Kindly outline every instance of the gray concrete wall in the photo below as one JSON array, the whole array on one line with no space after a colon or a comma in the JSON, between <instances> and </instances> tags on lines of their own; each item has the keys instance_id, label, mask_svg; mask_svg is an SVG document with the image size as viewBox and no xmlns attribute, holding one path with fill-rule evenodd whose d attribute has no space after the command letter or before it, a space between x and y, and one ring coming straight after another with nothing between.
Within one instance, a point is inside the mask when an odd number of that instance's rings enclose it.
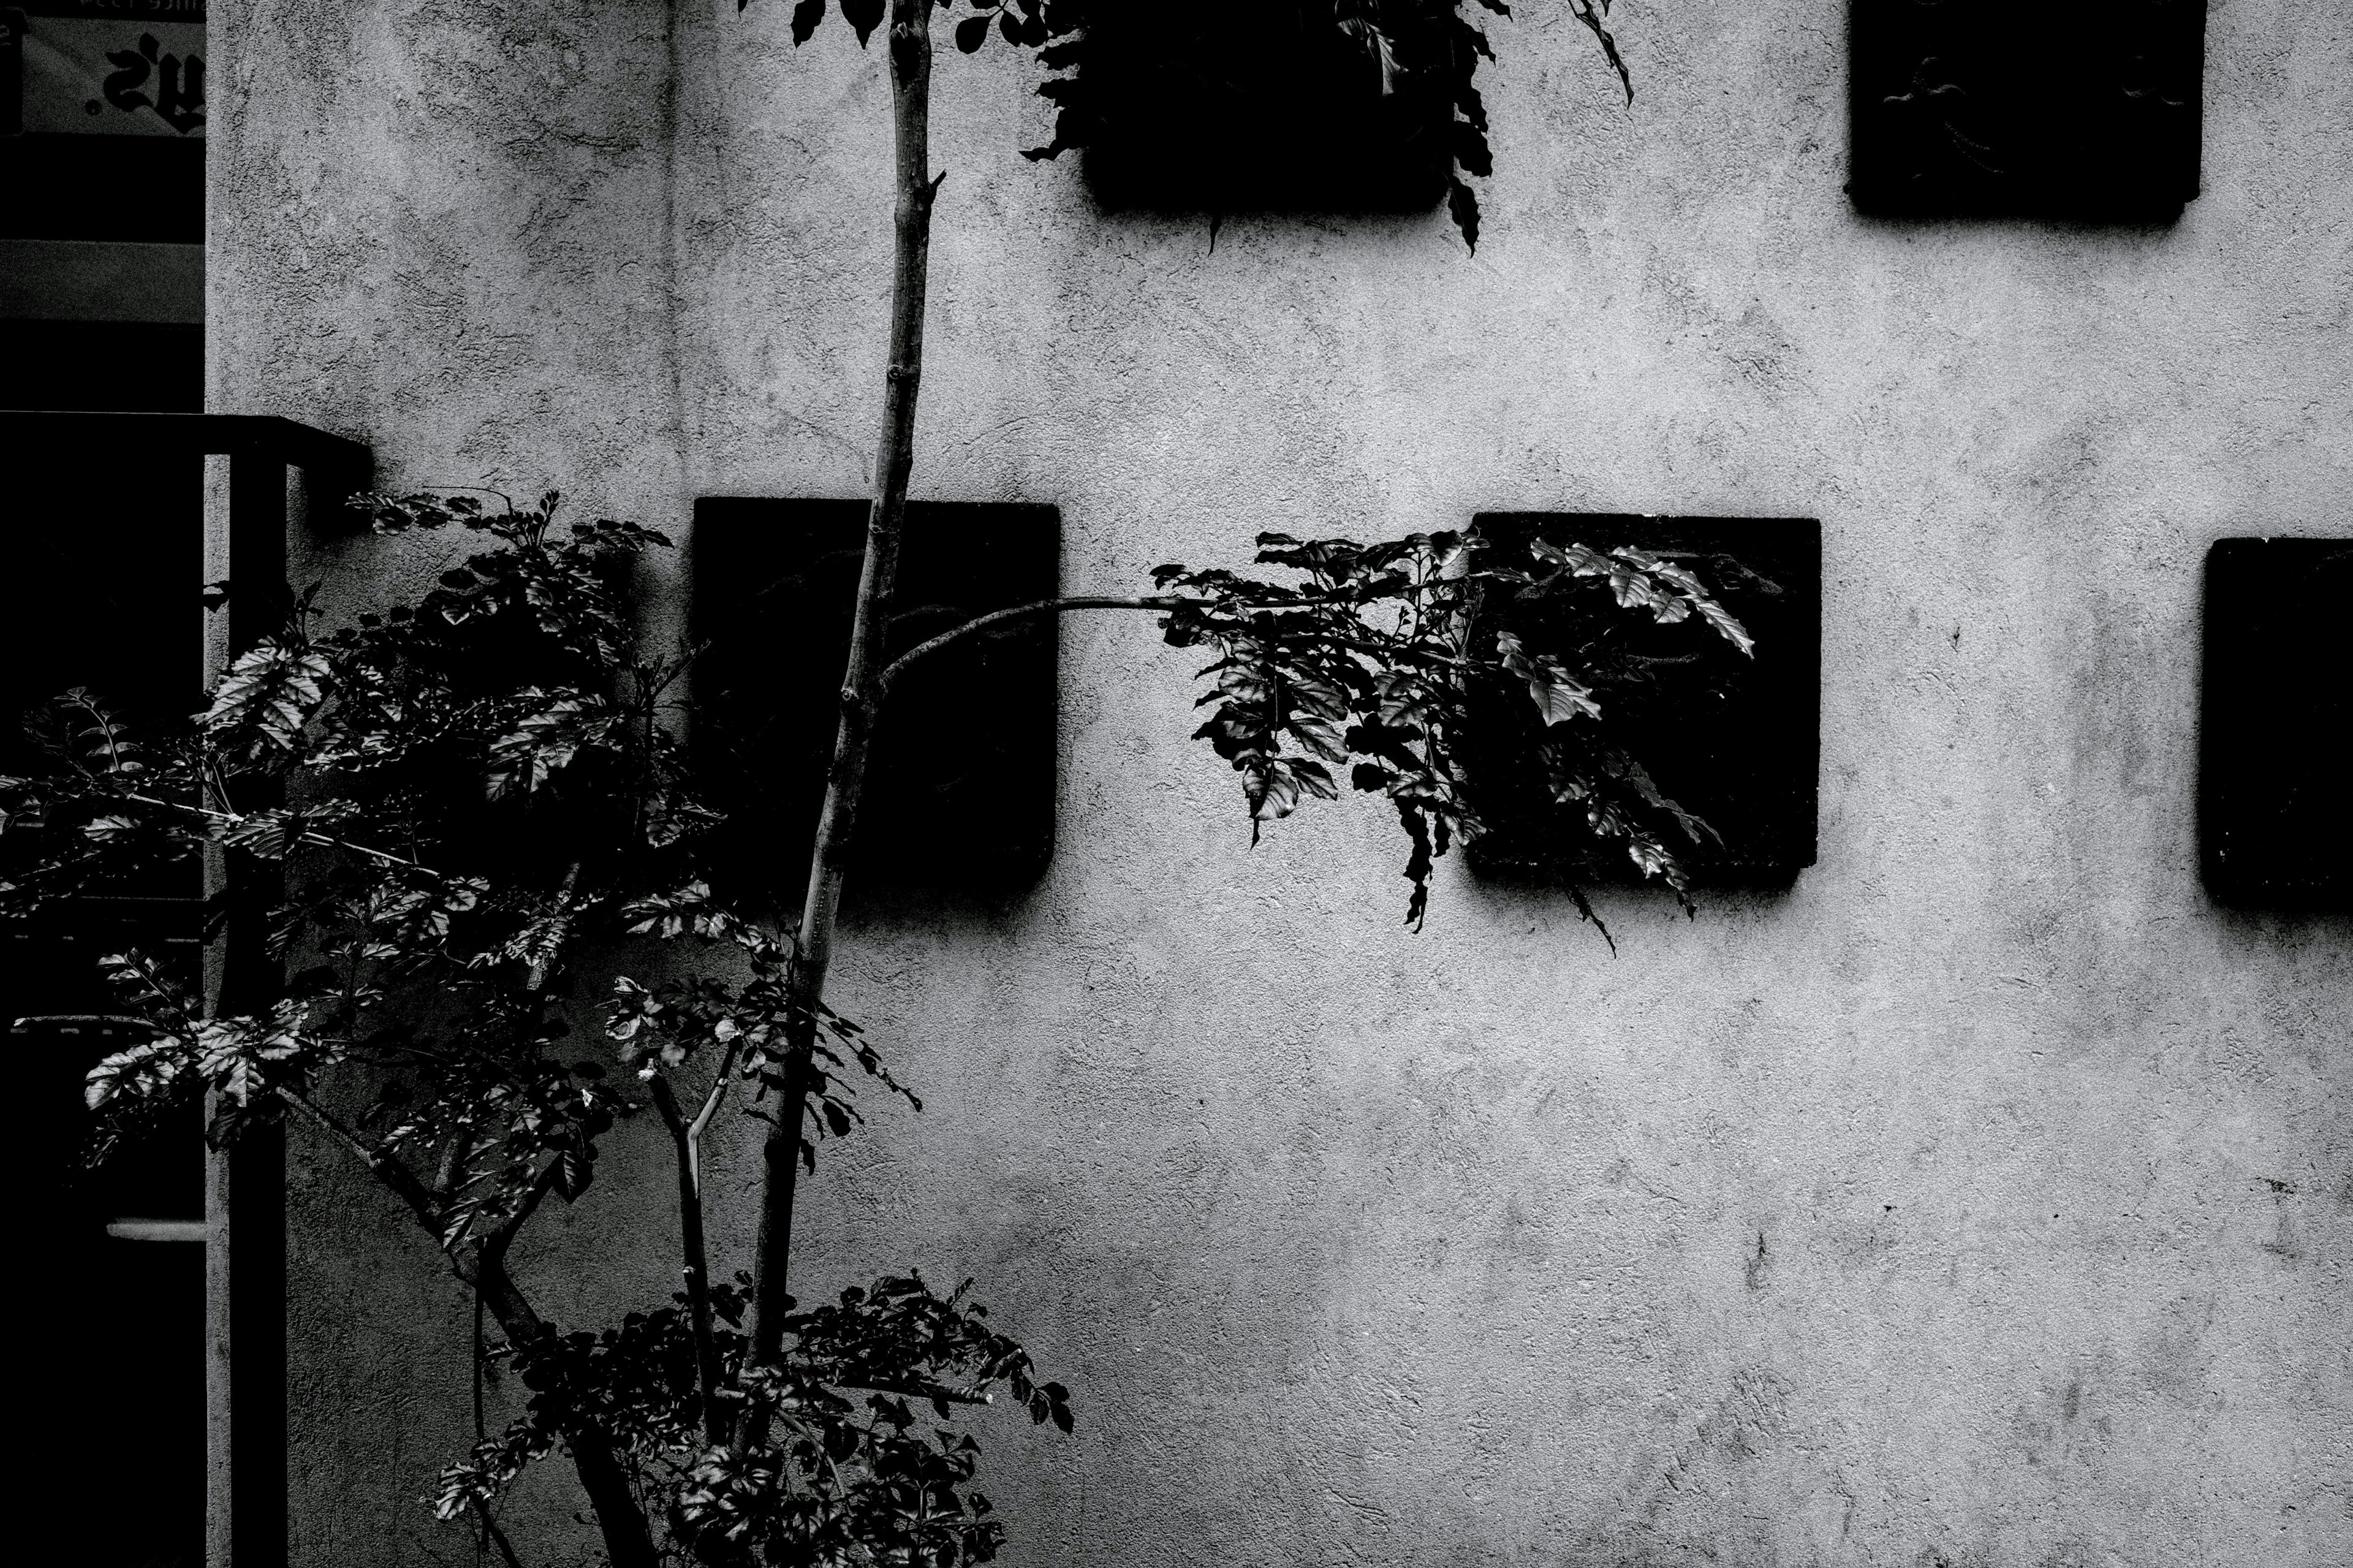
<instances>
[{"instance_id":1,"label":"gray concrete wall","mask_svg":"<svg viewBox=\"0 0 2353 1568\"><path fill-rule=\"evenodd\" d=\"M1080 1400L1075 1438L996 1426L987 1468L1023 1564L2332 1564L2353 1561L2353 921L2228 913L2198 887L2192 822L2200 552L2227 533L2352 532L2353 21L2337 0L2217 0L2209 31L2204 196L2162 230L1866 222L1844 200L1844 9L1831 0L1627 9L1630 111L1561 6L1497 24L1486 244L1470 258L1441 217L1201 225L1095 213L1073 167L1023 163L1048 113L1009 55L940 60L940 210L917 494L1060 506L1071 589L1128 590L1159 560L1239 561L1260 529L1368 533L1459 524L1486 507L1819 516L1825 533L1822 859L1788 894L1716 899L1691 923L1654 896L1609 895L1617 958L1561 902L1442 875L1425 932L1402 930L1394 829L1366 802L1309 811L1251 847L1229 773L1187 742L1190 668L1137 616L1067 626L1060 853L1040 888L995 919L877 918L850 933L836 1002L868 1023L928 1098L821 1168L807 1216L813 1281L914 1263L943 1280L968 1274ZM390 484L562 485L588 507L683 531L698 493L857 494L866 481L887 280L886 84L838 25L796 55L782 0L310 4L216 0L210 300L215 408L295 415L374 442ZM324 1149L296 1163L297 1556L338 1566L465 1558L415 1501L466 1437L466 1307L432 1257ZM589 1199L543 1230L524 1268L568 1317L657 1300L671 1277L657 1128L631 1127ZM353 595L438 565L360 541L314 562ZM720 1154L722 1238L745 1258L754 1163L741 1128ZM586 1550L553 1481L524 1504L536 1568Z\"/></svg>"}]
</instances>

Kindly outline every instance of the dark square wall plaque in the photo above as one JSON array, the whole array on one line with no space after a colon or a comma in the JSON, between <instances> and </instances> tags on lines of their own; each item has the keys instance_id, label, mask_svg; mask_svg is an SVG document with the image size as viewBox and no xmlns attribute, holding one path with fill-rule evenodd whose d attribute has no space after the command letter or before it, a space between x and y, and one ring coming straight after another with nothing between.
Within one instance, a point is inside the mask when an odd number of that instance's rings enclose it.
<instances>
[{"instance_id":1,"label":"dark square wall plaque","mask_svg":"<svg viewBox=\"0 0 2353 1568\"><path fill-rule=\"evenodd\" d=\"M2214 542L2206 560L2200 799L2202 869L2211 892L2228 902L2353 908L2353 657L2345 636L2346 605L2353 602L2353 540L2240 538Z\"/></svg>"},{"instance_id":2,"label":"dark square wall plaque","mask_svg":"<svg viewBox=\"0 0 2353 1568\"><path fill-rule=\"evenodd\" d=\"M723 781L718 802L734 816L723 854L731 872L797 899L829 765L868 509L864 500L704 498L695 502L692 552L694 635L712 639L693 673L697 752ZM1002 894L1025 887L1041 872L1051 851L1058 777L1058 618L1044 616L933 656L902 679L879 725L850 862L851 889ZM892 656L976 613L1054 597L1060 575L1059 511L1047 506L912 501L895 597Z\"/></svg>"},{"instance_id":3,"label":"dark square wall plaque","mask_svg":"<svg viewBox=\"0 0 2353 1568\"><path fill-rule=\"evenodd\" d=\"M1820 705L1820 525L1814 520L1657 518L1614 514L1488 513L1475 519L1477 530L1491 536L1535 531L1555 544L1640 548L1687 564L1755 637L1755 658L1746 660L1695 620L1641 630L1633 645L1647 672L1623 689L1599 689L1606 730L1651 770L1660 788L1715 828L1724 843L1694 847L1678 837L1671 845L1696 880L1722 884L1784 882L1816 860ZM1579 864L1581 809L1550 801L1532 752L1542 727L1520 719L1518 703L1499 747L1482 752L1470 779L1491 830L1472 847L1473 865L1514 875L1631 878L1636 874L1621 852L1611 850L1599 865ZM1501 613L1533 652L1556 651L1577 669L1568 626L1537 609L1506 605Z\"/></svg>"},{"instance_id":4,"label":"dark square wall plaque","mask_svg":"<svg viewBox=\"0 0 2353 1568\"><path fill-rule=\"evenodd\" d=\"M1444 65L1461 45L1451 25L1457 0L1388 0L1384 22L1398 42L1386 84L1380 62L1336 25L1331 0L1198 0L1184 6L1101 5L1081 47L1080 88L1098 121L1084 164L1090 184L1107 207L1186 212L1309 211L1418 211L1440 199L1451 161L1449 128L1455 115Z\"/></svg>"},{"instance_id":5,"label":"dark square wall plaque","mask_svg":"<svg viewBox=\"0 0 2353 1568\"><path fill-rule=\"evenodd\" d=\"M1851 0L1851 195L1862 210L1896 216L2012 215L2091 221L2166 221L2199 194L2205 0L2057 0L2023 9L1983 0Z\"/></svg>"}]
</instances>

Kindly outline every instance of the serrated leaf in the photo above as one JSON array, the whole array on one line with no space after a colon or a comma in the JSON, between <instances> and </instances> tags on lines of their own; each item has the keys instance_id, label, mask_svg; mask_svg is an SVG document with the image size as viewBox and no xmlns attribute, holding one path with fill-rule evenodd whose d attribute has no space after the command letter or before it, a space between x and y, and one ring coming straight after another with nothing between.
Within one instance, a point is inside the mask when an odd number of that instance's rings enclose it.
<instances>
[{"instance_id":1,"label":"serrated leaf","mask_svg":"<svg viewBox=\"0 0 2353 1568\"><path fill-rule=\"evenodd\" d=\"M1549 654L1533 660L1526 681L1530 698L1546 727L1581 716L1598 719L1601 712L1588 688L1576 679Z\"/></svg>"},{"instance_id":2,"label":"serrated leaf","mask_svg":"<svg viewBox=\"0 0 2353 1568\"><path fill-rule=\"evenodd\" d=\"M1756 642L1740 621L1725 609L1723 605L1712 597L1701 596L1692 601L1703 618L1726 640L1730 642L1744 655L1754 658Z\"/></svg>"},{"instance_id":3,"label":"serrated leaf","mask_svg":"<svg viewBox=\"0 0 2353 1568\"><path fill-rule=\"evenodd\" d=\"M522 694L537 704L490 745L486 788L491 798L536 792L544 785L553 775L571 764L583 748L603 738L609 727L610 714L599 700L569 695L551 700L534 689Z\"/></svg>"},{"instance_id":4,"label":"serrated leaf","mask_svg":"<svg viewBox=\"0 0 2353 1568\"><path fill-rule=\"evenodd\" d=\"M249 814L228 825L219 836L224 844L237 847L264 859L283 859L290 842L300 837L299 814L280 808Z\"/></svg>"},{"instance_id":5,"label":"serrated leaf","mask_svg":"<svg viewBox=\"0 0 2353 1568\"><path fill-rule=\"evenodd\" d=\"M238 658L215 692L212 704L200 721L207 732L218 736L250 731L256 742L291 751L311 715L323 701L332 670L326 656L315 648L266 641Z\"/></svg>"}]
</instances>

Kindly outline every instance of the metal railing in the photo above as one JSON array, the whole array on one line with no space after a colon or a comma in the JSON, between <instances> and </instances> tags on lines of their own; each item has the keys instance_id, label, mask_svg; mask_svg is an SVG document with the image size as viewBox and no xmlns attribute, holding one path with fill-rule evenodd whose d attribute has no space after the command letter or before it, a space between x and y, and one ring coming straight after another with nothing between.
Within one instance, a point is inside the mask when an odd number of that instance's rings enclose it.
<instances>
[{"instance_id":1,"label":"metal railing","mask_svg":"<svg viewBox=\"0 0 2353 1568\"><path fill-rule=\"evenodd\" d=\"M257 1129L211 1163L206 1223L140 1221L139 1239L206 1239L209 1443L206 1560L215 1568L282 1568L287 1560L285 1255L285 1181L283 1141L274 1129ZM228 458L227 566L231 584L267 584L272 592L233 594L226 608L230 657L278 630L287 571L288 471L302 472L311 517L321 524L341 517L343 498L373 482L373 455L367 445L280 416L185 413L0 410L0 482L37 489L41 469L100 472L222 456ZM264 931L269 889L232 886L220 971L224 1011L253 1011L282 987L282 972L267 955Z\"/></svg>"}]
</instances>

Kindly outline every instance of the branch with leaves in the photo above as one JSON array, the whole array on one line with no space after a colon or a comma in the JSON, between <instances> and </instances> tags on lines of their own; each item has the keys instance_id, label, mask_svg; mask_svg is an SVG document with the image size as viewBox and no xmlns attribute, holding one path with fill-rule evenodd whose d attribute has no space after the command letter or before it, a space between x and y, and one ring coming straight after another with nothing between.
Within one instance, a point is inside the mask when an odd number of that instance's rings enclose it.
<instances>
[{"instance_id":1,"label":"branch with leaves","mask_svg":"<svg viewBox=\"0 0 2353 1568\"><path fill-rule=\"evenodd\" d=\"M1422 921L1435 858L1482 834L1482 730L1530 726L1547 797L1580 814L1597 872L1614 843L1642 876L1662 879L1690 908L1688 881L1672 842L1700 843L1706 827L1661 791L1603 722L1610 691L1633 677L1628 637L1645 625L1697 620L1744 657L1753 650L1746 633L1685 566L1637 550L1555 544L1540 537L1493 539L1445 531L1374 544L1261 534L1257 563L1295 573L1293 584L1170 564L1155 572L1155 584L1184 601L1164 622L1172 646L1211 649L1208 720L1197 732L1240 773L1253 826L1288 816L1303 797L1337 799L1341 769L1355 790L1385 797L1408 837L1409 924ZM1514 627L1514 609L1539 605L1576 621L1575 668L1560 651L1531 651ZM1585 918L1600 924L1582 886L1572 876L1564 886ZM1524 692L1525 704L1495 700Z\"/></svg>"}]
</instances>

